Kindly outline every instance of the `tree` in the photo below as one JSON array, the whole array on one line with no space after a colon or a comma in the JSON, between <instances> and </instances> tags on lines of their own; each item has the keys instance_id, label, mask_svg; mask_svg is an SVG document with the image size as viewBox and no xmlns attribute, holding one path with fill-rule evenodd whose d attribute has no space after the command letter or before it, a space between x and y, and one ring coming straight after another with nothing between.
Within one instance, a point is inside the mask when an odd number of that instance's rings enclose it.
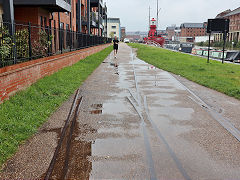
<instances>
[{"instance_id":1,"label":"tree","mask_svg":"<svg viewBox=\"0 0 240 180\"><path fill-rule=\"evenodd\" d=\"M111 32L110 35L111 38L114 38L114 32Z\"/></svg>"}]
</instances>

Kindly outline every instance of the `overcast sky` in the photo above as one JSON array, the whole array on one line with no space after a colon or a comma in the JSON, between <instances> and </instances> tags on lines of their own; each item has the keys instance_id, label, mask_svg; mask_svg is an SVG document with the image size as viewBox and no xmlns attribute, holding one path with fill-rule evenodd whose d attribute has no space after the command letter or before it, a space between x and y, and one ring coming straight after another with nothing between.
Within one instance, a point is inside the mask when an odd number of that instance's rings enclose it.
<instances>
[{"instance_id":1,"label":"overcast sky","mask_svg":"<svg viewBox=\"0 0 240 180\"><path fill-rule=\"evenodd\" d=\"M215 18L217 14L227 9L231 9L232 10L240 7L240 0L159 0L159 8L161 8L159 16L159 29L164 29L168 26L175 24L179 26L181 23L188 22L194 22L199 23L207 21L207 19L211 18ZM104 0L107 2L108 12L108 17L119 17L121 20L121 26L126 28L127 32L132 31L148 31L148 8L150 4L152 17L156 17L156 5L157 0Z\"/></svg>"}]
</instances>

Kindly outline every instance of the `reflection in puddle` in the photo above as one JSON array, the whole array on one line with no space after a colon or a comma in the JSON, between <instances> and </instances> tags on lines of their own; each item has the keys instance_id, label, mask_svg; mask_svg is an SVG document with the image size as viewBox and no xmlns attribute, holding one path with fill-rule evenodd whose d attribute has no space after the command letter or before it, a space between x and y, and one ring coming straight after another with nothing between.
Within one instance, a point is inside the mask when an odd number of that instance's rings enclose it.
<instances>
[{"instance_id":1,"label":"reflection in puddle","mask_svg":"<svg viewBox=\"0 0 240 180\"><path fill-rule=\"evenodd\" d=\"M90 106L93 108L96 109L101 109L103 106L103 104L94 104Z\"/></svg>"},{"instance_id":2,"label":"reflection in puddle","mask_svg":"<svg viewBox=\"0 0 240 180\"><path fill-rule=\"evenodd\" d=\"M102 114L102 112L103 104L92 104L91 107L95 110L91 110L90 113L91 114Z\"/></svg>"},{"instance_id":3,"label":"reflection in puddle","mask_svg":"<svg viewBox=\"0 0 240 180\"><path fill-rule=\"evenodd\" d=\"M89 114L102 114L102 110L93 110L89 112L91 113Z\"/></svg>"}]
</instances>

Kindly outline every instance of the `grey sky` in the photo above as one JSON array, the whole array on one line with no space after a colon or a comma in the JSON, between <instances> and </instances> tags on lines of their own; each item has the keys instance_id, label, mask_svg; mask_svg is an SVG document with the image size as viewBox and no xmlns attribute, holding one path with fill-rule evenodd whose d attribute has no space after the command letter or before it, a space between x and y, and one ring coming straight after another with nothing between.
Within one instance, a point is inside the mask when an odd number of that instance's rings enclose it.
<instances>
[{"instance_id":1,"label":"grey sky","mask_svg":"<svg viewBox=\"0 0 240 180\"><path fill-rule=\"evenodd\" d=\"M195 22L199 23L202 22L207 21L208 18L214 18L218 13L228 9L232 10L240 7L240 0L159 0L159 4L161 11L159 15L159 19L160 29L164 29L171 24L175 24L179 25L185 22ZM156 0L104 0L107 2L108 10L108 17L119 17L121 20L121 26L127 27L127 31L147 31L148 27L148 8L151 4L151 12L152 16L156 17Z\"/></svg>"}]
</instances>

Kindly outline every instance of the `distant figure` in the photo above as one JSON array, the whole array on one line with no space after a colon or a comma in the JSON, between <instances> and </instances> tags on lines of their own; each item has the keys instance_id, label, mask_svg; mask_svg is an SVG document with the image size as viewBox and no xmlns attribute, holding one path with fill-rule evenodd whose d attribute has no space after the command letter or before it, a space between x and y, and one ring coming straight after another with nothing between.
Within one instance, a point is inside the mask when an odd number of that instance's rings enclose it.
<instances>
[{"instance_id":1,"label":"distant figure","mask_svg":"<svg viewBox=\"0 0 240 180\"><path fill-rule=\"evenodd\" d=\"M114 57L117 58L117 56L116 56L118 52L118 47L119 41L115 35L113 42L114 53Z\"/></svg>"}]
</instances>

